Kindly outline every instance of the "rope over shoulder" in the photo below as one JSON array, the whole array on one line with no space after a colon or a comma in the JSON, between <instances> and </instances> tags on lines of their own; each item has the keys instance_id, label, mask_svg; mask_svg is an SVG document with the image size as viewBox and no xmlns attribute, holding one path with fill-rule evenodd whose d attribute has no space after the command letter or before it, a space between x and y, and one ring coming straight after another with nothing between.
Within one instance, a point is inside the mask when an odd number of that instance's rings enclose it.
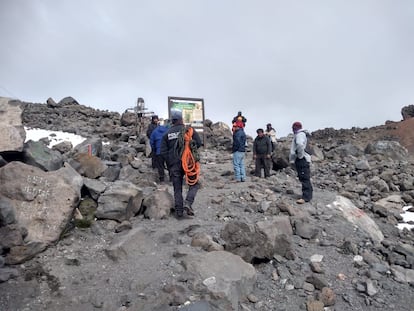
<instances>
[{"instance_id":1,"label":"rope over shoulder","mask_svg":"<svg viewBox=\"0 0 414 311\"><path fill-rule=\"evenodd\" d=\"M199 159L194 156L193 150L198 148L192 143L193 132L194 130L190 126L184 134L184 148L181 159L182 161L182 165L185 175L186 183L191 186L196 184L198 182L200 173L200 166Z\"/></svg>"}]
</instances>

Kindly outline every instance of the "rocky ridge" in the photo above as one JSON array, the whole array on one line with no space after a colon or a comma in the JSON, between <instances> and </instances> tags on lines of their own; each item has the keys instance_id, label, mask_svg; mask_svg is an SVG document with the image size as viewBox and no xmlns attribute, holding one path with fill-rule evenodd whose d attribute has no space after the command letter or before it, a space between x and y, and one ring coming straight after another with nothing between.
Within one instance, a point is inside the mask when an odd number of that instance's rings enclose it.
<instances>
[{"instance_id":1,"label":"rocky ridge","mask_svg":"<svg viewBox=\"0 0 414 311\"><path fill-rule=\"evenodd\" d=\"M414 170L411 153L413 119L408 117L410 109L404 109L404 120L366 129L355 128L347 130L325 129L312 133L315 149L312 176L315 191L313 203L298 206L294 203L300 191L295 173L286 163L290 138L280 138L277 150L273 155L274 169L270 178L263 179L250 176L245 184L232 181L231 154L231 131L225 123L206 121L206 147L202 152L202 186L195 201L196 218L179 222L171 216L172 194L171 185L158 183L155 171L150 170L148 143L138 127L133 112L121 114L96 110L80 105L71 97L56 103L50 98L46 104L23 103L0 98L0 117L7 115L0 135L21 139L1 139L0 150L0 290L0 310L201 310L412 310L414 275L413 231L407 229L399 230L396 226L401 220L402 207L414 203ZM82 145L72 146L68 142L49 148L47 137L39 142L24 142L23 126L68 131L88 138ZM249 172L254 164L248 160Z\"/></svg>"}]
</instances>

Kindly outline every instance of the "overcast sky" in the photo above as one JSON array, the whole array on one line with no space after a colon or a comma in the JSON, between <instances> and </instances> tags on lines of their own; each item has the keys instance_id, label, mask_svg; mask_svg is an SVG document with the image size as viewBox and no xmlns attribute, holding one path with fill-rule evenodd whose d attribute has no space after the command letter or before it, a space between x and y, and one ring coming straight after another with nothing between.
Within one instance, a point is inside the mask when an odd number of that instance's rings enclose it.
<instances>
[{"instance_id":1,"label":"overcast sky","mask_svg":"<svg viewBox=\"0 0 414 311\"><path fill-rule=\"evenodd\" d=\"M167 117L167 97L174 96L203 98L205 102L205 116L214 122L221 121L228 123L241 110L247 119L246 132L255 136L255 130L271 122L280 136L288 135L293 121L302 121L304 127L312 131L327 127L339 128L366 127L383 124L387 120L400 121L402 107L414 104L414 0L324 0L247 1L243 0L147 0L0 0L0 96L13 97L26 101L45 103L50 96L57 102L67 96L73 96L80 104L99 109L122 112L136 104L137 97L143 97L147 108L163 117Z\"/></svg>"}]
</instances>

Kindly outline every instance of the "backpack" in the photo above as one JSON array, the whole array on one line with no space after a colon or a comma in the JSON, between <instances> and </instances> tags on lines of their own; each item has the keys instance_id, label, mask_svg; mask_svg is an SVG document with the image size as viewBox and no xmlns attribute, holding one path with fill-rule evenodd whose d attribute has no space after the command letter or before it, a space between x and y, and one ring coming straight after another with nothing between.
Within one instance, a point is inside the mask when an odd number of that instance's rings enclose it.
<instances>
[{"instance_id":1,"label":"backpack","mask_svg":"<svg viewBox=\"0 0 414 311\"><path fill-rule=\"evenodd\" d=\"M311 135L309 132L305 131L306 136L307 140L307 143L305 148L305 152L309 154L309 155L313 155L314 153L314 147L312 142Z\"/></svg>"}]
</instances>

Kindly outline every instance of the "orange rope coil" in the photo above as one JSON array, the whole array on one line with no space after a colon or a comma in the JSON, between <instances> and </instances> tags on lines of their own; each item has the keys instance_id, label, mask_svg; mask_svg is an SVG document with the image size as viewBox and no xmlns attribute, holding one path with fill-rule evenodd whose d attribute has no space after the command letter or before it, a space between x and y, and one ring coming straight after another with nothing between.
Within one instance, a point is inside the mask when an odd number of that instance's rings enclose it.
<instances>
[{"instance_id":1,"label":"orange rope coil","mask_svg":"<svg viewBox=\"0 0 414 311\"><path fill-rule=\"evenodd\" d=\"M200 173L200 163L194 159L194 157L191 151L190 143L193 135L193 128L190 126L184 135L184 148L181 160L182 160L182 166L185 173L186 183L191 186L196 184L198 182Z\"/></svg>"}]
</instances>

